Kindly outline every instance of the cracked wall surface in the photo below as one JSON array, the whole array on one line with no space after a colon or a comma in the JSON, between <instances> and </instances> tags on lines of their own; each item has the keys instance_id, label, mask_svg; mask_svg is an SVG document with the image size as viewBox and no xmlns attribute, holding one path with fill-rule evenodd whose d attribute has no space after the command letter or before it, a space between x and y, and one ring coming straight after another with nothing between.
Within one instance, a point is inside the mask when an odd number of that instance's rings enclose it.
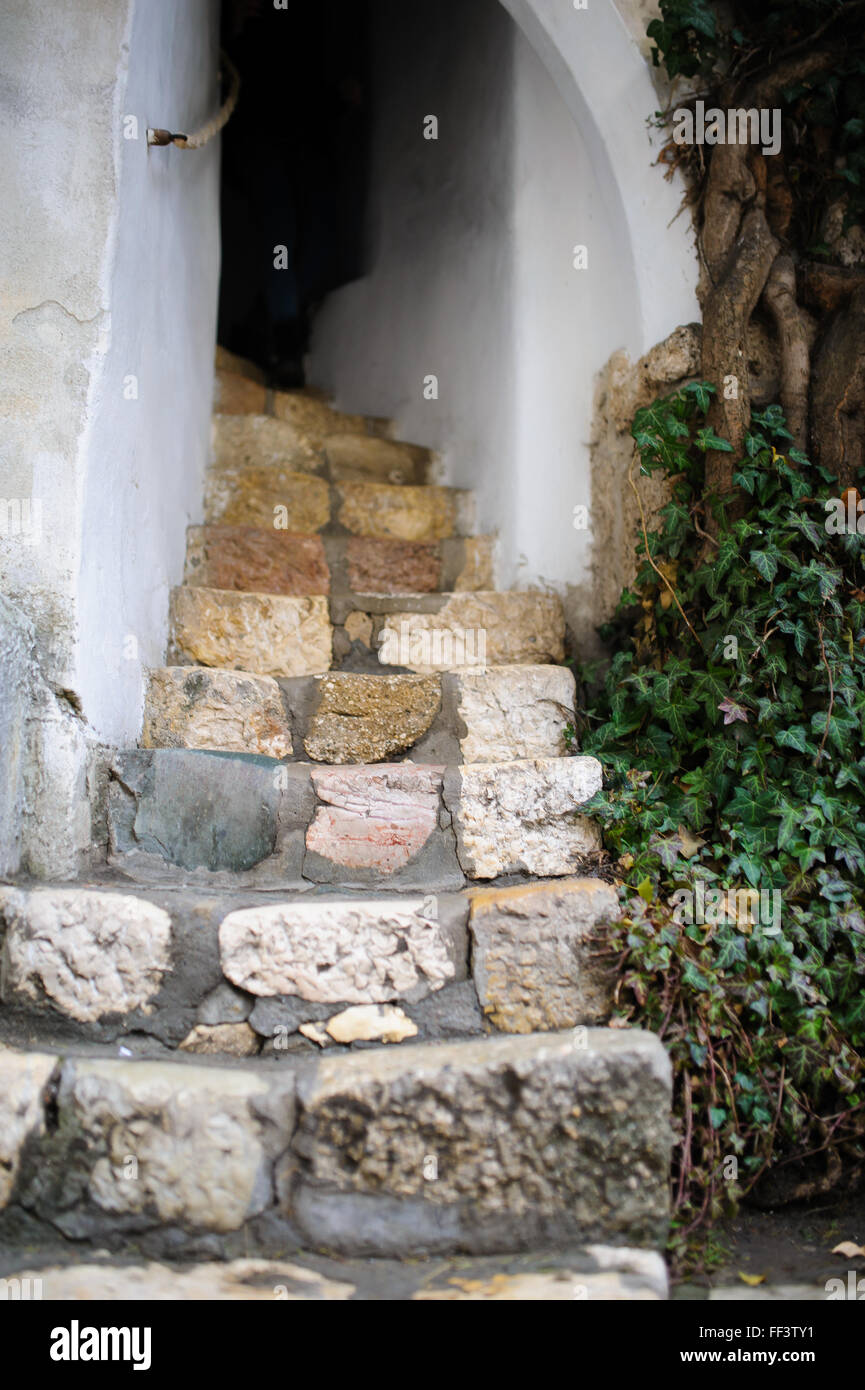
<instances>
[{"instance_id":1,"label":"cracked wall surface","mask_svg":"<svg viewBox=\"0 0 865 1390\"><path fill-rule=\"evenodd\" d=\"M8 715L20 734L0 747L0 771L8 788L0 819L1 871L73 876L88 842L86 775L95 746L135 740L140 722L143 666L159 659L164 642L168 589L182 572L184 528L200 501L208 441L218 262L218 142L199 155L147 150L148 119L185 129L208 116L216 103L216 9L205 0L192 0L179 19L171 0L83 0L62 15L34 0L9 0L2 17L4 77L0 97L5 136L0 152L0 240L5 252L0 274L0 591L13 605L0 615L0 642L18 657Z\"/></svg>"}]
</instances>

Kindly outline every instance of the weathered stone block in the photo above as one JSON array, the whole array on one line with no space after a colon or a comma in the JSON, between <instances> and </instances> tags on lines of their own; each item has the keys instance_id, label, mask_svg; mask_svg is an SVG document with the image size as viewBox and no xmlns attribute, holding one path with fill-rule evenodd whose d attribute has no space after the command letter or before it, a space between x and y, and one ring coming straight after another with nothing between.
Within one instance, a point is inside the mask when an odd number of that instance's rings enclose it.
<instances>
[{"instance_id":1,"label":"weathered stone block","mask_svg":"<svg viewBox=\"0 0 865 1390\"><path fill-rule=\"evenodd\" d=\"M93 1210L51 1213L61 1231L75 1235L82 1229L103 1229L125 1219L142 1229L159 1224L176 1224L199 1231L225 1232L235 1230L269 1203L271 1178L259 1122L249 1102L268 1091L267 1080L251 1071L157 1062L77 1060L64 1066L58 1104L69 1133L77 1131L86 1140L87 1192ZM128 1176L130 1159L137 1164L134 1181Z\"/></svg>"},{"instance_id":2,"label":"weathered stone block","mask_svg":"<svg viewBox=\"0 0 865 1390\"><path fill-rule=\"evenodd\" d=\"M332 632L326 598L317 596L303 598L207 589L194 586L182 586L172 590L171 607L172 650L196 666L232 668L255 674L290 677L325 673L330 667L332 656Z\"/></svg>"},{"instance_id":3,"label":"weathered stone block","mask_svg":"<svg viewBox=\"0 0 865 1390\"><path fill-rule=\"evenodd\" d=\"M532 665L509 665L489 668L483 672L463 671L442 678L446 688L455 690L458 715L467 731L460 741L462 760L467 763L504 761L561 756L567 752L564 730L574 719L575 678L567 667Z\"/></svg>"},{"instance_id":4,"label":"weathered stone block","mask_svg":"<svg viewBox=\"0 0 865 1390\"><path fill-rule=\"evenodd\" d=\"M324 450L331 479L337 482L352 481L371 481L395 485L406 484L421 485L425 484L429 461L429 452L422 447L361 434L341 434L328 437Z\"/></svg>"},{"instance_id":5,"label":"weathered stone block","mask_svg":"<svg viewBox=\"0 0 865 1390\"><path fill-rule=\"evenodd\" d=\"M169 667L151 671L148 676L141 746L147 748L181 748L254 753L280 759L292 754L291 731L279 686L273 678L240 672L196 667Z\"/></svg>"},{"instance_id":6,"label":"weathered stone block","mask_svg":"<svg viewBox=\"0 0 865 1390\"><path fill-rule=\"evenodd\" d=\"M318 797L327 804L319 807L307 834L307 847L335 865L392 874L423 849L438 825L443 768L408 763L339 769L314 768L310 774Z\"/></svg>"},{"instance_id":7,"label":"weathered stone block","mask_svg":"<svg viewBox=\"0 0 865 1390\"><path fill-rule=\"evenodd\" d=\"M57 1064L57 1058L37 1053L16 1053L0 1047L0 1211L8 1204L13 1194L20 1169L21 1156L25 1145L31 1137L43 1134L45 1130L45 1107L44 1092Z\"/></svg>"},{"instance_id":8,"label":"weathered stone block","mask_svg":"<svg viewBox=\"0 0 865 1390\"><path fill-rule=\"evenodd\" d=\"M47 999L60 1013L83 1023L112 1014L123 1014L144 1006L157 994L171 961L171 919L167 913L150 902L122 894L77 888L21 890L0 887L0 922L6 927L3 948L4 995L14 994L41 1005Z\"/></svg>"},{"instance_id":9,"label":"weathered stone block","mask_svg":"<svg viewBox=\"0 0 865 1390\"><path fill-rule=\"evenodd\" d=\"M319 478L294 472L284 467L243 467L224 466L210 468L206 476L205 519L209 524L238 525L275 529L293 533L315 533L328 523L330 515L330 502L328 484Z\"/></svg>"},{"instance_id":10,"label":"weathered stone block","mask_svg":"<svg viewBox=\"0 0 865 1390\"><path fill-rule=\"evenodd\" d=\"M138 1303L146 1301L194 1301L198 1303L252 1301L272 1303L278 1288L280 1301L347 1301L355 1292L355 1285L326 1278L315 1270L295 1263L257 1259L239 1259L227 1262L172 1264L151 1262L132 1265L116 1258L111 1261L44 1267L22 1271L15 1276L21 1280L40 1280L46 1298L52 1301L89 1302L117 1301Z\"/></svg>"},{"instance_id":11,"label":"weathered stone block","mask_svg":"<svg viewBox=\"0 0 865 1390\"><path fill-rule=\"evenodd\" d=\"M416 593L436 591L440 586L441 562L436 546L379 537L350 536L346 545L346 557L349 588L359 594Z\"/></svg>"},{"instance_id":12,"label":"weathered stone block","mask_svg":"<svg viewBox=\"0 0 865 1390\"><path fill-rule=\"evenodd\" d=\"M495 542L493 536L478 536L463 538L462 564L452 582L441 587L451 587L455 592L472 591L489 591L495 588L494 567L494 552Z\"/></svg>"},{"instance_id":13,"label":"weathered stone block","mask_svg":"<svg viewBox=\"0 0 865 1390\"><path fill-rule=\"evenodd\" d=\"M361 415L345 413L335 410L326 398L317 393L305 391L277 391L273 394L273 412L276 418L291 425L299 438L306 440L312 448L321 449L330 436L348 433L363 434L368 431L368 420Z\"/></svg>"},{"instance_id":14,"label":"weathered stone block","mask_svg":"<svg viewBox=\"0 0 865 1390\"><path fill-rule=\"evenodd\" d=\"M197 1024L179 1045L181 1051L204 1055L220 1055L245 1057L257 1054L261 1046L259 1035L244 1021L224 1023L215 1025Z\"/></svg>"},{"instance_id":15,"label":"weathered stone block","mask_svg":"<svg viewBox=\"0 0 865 1390\"><path fill-rule=\"evenodd\" d=\"M303 1160L302 1176L290 1195L292 1215L312 1244L367 1254L419 1254L427 1251L519 1249L572 1239L660 1245L667 1229L671 1075L668 1057L657 1038L635 1030L589 1030L578 1047L571 1033L489 1038L461 1043L411 1045L322 1058L315 1072L298 1077L299 1123L293 1147Z\"/></svg>"},{"instance_id":16,"label":"weathered stone block","mask_svg":"<svg viewBox=\"0 0 865 1390\"><path fill-rule=\"evenodd\" d=\"M279 764L259 756L179 750L141 750L117 755L112 765L108 809L111 857L114 862L135 864L137 855L146 857L141 867L175 866L187 871L203 870L211 873L242 874L273 858L272 872L280 879L300 879L304 831L312 814L313 796L306 767Z\"/></svg>"},{"instance_id":17,"label":"weathered stone block","mask_svg":"<svg viewBox=\"0 0 865 1390\"><path fill-rule=\"evenodd\" d=\"M313 448L307 439L300 437L291 425L274 417L262 414L233 415L229 414L215 414L213 421L213 462L217 469L225 467L237 469L255 468L260 469L288 468L300 472L319 472L323 469L324 461L321 451Z\"/></svg>"},{"instance_id":18,"label":"weathered stone block","mask_svg":"<svg viewBox=\"0 0 865 1390\"><path fill-rule=\"evenodd\" d=\"M305 750L313 760L335 764L380 762L397 753L405 752L429 729L435 718L440 706L439 680L435 677L392 675L333 674L321 678L319 703L304 741Z\"/></svg>"},{"instance_id":19,"label":"weathered stone block","mask_svg":"<svg viewBox=\"0 0 865 1390\"><path fill-rule=\"evenodd\" d=\"M263 368L251 360L231 352L221 345L217 345L215 356L215 369L247 377L253 381L266 385L266 375Z\"/></svg>"},{"instance_id":20,"label":"weathered stone block","mask_svg":"<svg viewBox=\"0 0 865 1390\"><path fill-rule=\"evenodd\" d=\"M330 587L330 574L321 537L292 534L286 531L250 526L207 526L188 528L184 583L214 589L277 594L292 596L326 595Z\"/></svg>"},{"instance_id":21,"label":"weathered stone block","mask_svg":"<svg viewBox=\"0 0 865 1390\"><path fill-rule=\"evenodd\" d=\"M302 901L244 909L227 915L218 930L223 973L235 986L257 996L297 995L316 1003L373 1003L420 998L465 975L466 941L464 918L433 919L425 915L425 898L380 897L347 901Z\"/></svg>"},{"instance_id":22,"label":"weathered stone block","mask_svg":"<svg viewBox=\"0 0 865 1390\"><path fill-rule=\"evenodd\" d=\"M467 665L482 669L490 665L558 662L564 656L564 615L558 596L532 592L478 592L447 595L436 612L399 611L389 614L377 633L382 664L407 666L421 673Z\"/></svg>"},{"instance_id":23,"label":"weathered stone block","mask_svg":"<svg viewBox=\"0 0 865 1390\"><path fill-rule=\"evenodd\" d=\"M473 893L470 919L473 976L481 1005L495 1027L510 1033L527 1033L601 1022L609 1015L615 979L614 963L598 957L598 943L590 939L597 928L619 918L618 898L614 887L598 879L583 878L497 889L481 889Z\"/></svg>"},{"instance_id":24,"label":"weathered stone block","mask_svg":"<svg viewBox=\"0 0 865 1390\"><path fill-rule=\"evenodd\" d=\"M215 373L214 410L226 414L264 413L266 409L267 393L265 385L235 371L217 369Z\"/></svg>"},{"instance_id":25,"label":"weathered stone block","mask_svg":"<svg viewBox=\"0 0 865 1390\"><path fill-rule=\"evenodd\" d=\"M434 486L405 486L356 482L346 482L338 485L337 490L341 500L336 519L352 534L368 537L389 537L410 542L432 542L457 534L460 524L461 498L456 489Z\"/></svg>"},{"instance_id":26,"label":"weathered stone block","mask_svg":"<svg viewBox=\"0 0 865 1390\"><path fill-rule=\"evenodd\" d=\"M447 775L443 797L453 817L461 866L471 878L490 878L522 871L540 877L566 876L578 870L584 855L601 847L600 831L578 809L601 788L601 767L596 759L588 757L524 760L495 764L467 764Z\"/></svg>"}]
</instances>

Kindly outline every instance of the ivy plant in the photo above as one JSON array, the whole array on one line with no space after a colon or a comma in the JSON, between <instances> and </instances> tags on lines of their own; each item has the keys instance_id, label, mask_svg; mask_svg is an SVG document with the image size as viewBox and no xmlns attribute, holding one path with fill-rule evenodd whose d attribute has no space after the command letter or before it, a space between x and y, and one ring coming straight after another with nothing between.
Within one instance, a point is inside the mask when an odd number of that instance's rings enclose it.
<instances>
[{"instance_id":1,"label":"ivy plant","mask_svg":"<svg viewBox=\"0 0 865 1390\"><path fill-rule=\"evenodd\" d=\"M617 648L600 689L584 669L586 709L576 730L583 751L600 758L606 785L587 809L600 820L622 884L624 914L611 943L619 959L618 1015L662 1035L675 1072L674 1248L693 1248L692 1235L735 1206L742 1195L785 1167L794 1194L825 1190L865 1155L865 536L855 530L857 492L844 499L854 529L826 528L835 480L793 448L779 407L755 412L735 480L738 500L727 510L703 492L706 449L730 448L704 425L713 387L698 381L638 412L632 430L642 473L668 475L671 498L640 542L638 576L604 634ZM774 908L768 916L756 908L759 892Z\"/></svg>"}]
</instances>

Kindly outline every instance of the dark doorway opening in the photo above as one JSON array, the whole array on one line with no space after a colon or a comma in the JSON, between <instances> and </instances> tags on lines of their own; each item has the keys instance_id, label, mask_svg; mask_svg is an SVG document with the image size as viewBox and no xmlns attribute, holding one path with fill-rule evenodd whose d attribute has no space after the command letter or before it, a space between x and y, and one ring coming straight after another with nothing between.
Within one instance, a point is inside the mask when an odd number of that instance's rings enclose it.
<instances>
[{"instance_id":1,"label":"dark doorway opening","mask_svg":"<svg viewBox=\"0 0 865 1390\"><path fill-rule=\"evenodd\" d=\"M218 343L262 366L275 386L291 387L304 385L303 362L315 309L329 292L364 274L365 267L365 211L368 177L370 116L370 43L369 0L286 0L286 8L276 8L271 0L223 0L222 43L241 73L240 100L222 135L221 235L222 251Z\"/></svg>"}]
</instances>

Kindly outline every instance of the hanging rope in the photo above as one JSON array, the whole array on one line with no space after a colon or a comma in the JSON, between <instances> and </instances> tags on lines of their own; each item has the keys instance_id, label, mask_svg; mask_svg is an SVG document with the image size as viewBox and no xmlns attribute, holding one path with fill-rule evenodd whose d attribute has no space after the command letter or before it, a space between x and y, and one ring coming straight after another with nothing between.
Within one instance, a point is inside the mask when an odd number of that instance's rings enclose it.
<instances>
[{"instance_id":1,"label":"hanging rope","mask_svg":"<svg viewBox=\"0 0 865 1390\"><path fill-rule=\"evenodd\" d=\"M159 128L149 128L147 132L147 145L164 146L172 144L181 149L187 150L200 149L210 141L225 125L232 115L237 103L240 87L240 76L235 66L224 50L220 50L221 67L229 74L230 88L226 99L218 113L191 135L175 133Z\"/></svg>"}]
</instances>

